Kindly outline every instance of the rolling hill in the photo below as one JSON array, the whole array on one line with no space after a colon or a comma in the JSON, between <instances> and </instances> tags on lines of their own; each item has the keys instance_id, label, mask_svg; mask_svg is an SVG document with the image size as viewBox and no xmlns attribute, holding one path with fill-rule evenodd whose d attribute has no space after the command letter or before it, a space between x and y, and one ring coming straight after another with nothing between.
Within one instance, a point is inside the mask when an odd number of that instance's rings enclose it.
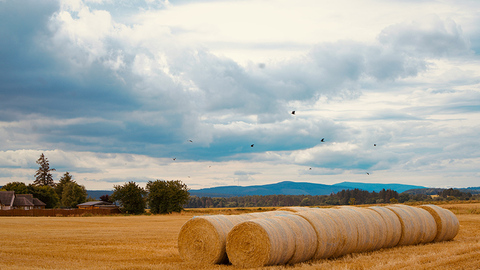
<instances>
[{"instance_id":1,"label":"rolling hill","mask_svg":"<svg viewBox=\"0 0 480 270\"><path fill-rule=\"evenodd\" d=\"M400 193L407 190L415 188L417 189L426 187L409 185L398 184L364 183L344 182L330 185L302 182L297 182L285 181L274 184L251 186L224 186L194 190L190 190L190 195L195 195L201 197L227 197L240 196L263 195L327 195L338 192L344 189L354 189L356 188L369 191L375 191L377 192L383 189L391 189Z\"/></svg>"}]
</instances>

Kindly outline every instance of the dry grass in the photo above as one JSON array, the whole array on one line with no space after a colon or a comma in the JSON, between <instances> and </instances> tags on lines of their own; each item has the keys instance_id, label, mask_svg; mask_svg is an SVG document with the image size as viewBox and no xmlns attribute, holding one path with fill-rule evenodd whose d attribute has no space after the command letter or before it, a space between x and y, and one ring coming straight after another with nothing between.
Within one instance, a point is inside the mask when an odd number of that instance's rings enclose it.
<instances>
[{"instance_id":1,"label":"dry grass","mask_svg":"<svg viewBox=\"0 0 480 270\"><path fill-rule=\"evenodd\" d=\"M17 269L169 269L173 270L186 269L216 269L227 270L236 268L230 265L215 265L200 267L193 263L183 262L178 254L177 239L180 229L185 222L198 213L188 212L182 214L142 216L72 217L0 217L0 270ZM274 266L257 269L297 269L301 270L314 269L478 269L480 264L480 203L468 204L461 203L440 205L456 214L460 222L460 231L453 241L433 243L422 245L404 246L344 256L334 259L311 261L290 266ZM230 212L241 212L235 209Z\"/></svg>"}]
</instances>

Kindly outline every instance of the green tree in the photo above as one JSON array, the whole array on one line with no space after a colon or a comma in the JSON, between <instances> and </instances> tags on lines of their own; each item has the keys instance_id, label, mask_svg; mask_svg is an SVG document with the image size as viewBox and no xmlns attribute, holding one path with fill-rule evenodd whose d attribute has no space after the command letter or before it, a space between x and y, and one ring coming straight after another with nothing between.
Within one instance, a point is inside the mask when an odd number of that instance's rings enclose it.
<instances>
[{"instance_id":1,"label":"green tree","mask_svg":"<svg viewBox=\"0 0 480 270\"><path fill-rule=\"evenodd\" d=\"M46 208L54 208L58 206L59 202L59 198L53 187L46 185L41 186L29 185L29 193L33 195L33 197L37 198L46 204Z\"/></svg>"},{"instance_id":2,"label":"green tree","mask_svg":"<svg viewBox=\"0 0 480 270\"><path fill-rule=\"evenodd\" d=\"M353 197L349 199L349 205L356 205L356 198Z\"/></svg>"},{"instance_id":3,"label":"green tree","mask_svg":"<svg viewBox=\"0 0 480 270\"><path fill-rule=\"evenodd\" d=\"M55 190L60 199L61 198L62 198L63 191L66 184L73 182L75 183L74 179L73 181L73 176L68 173L70 172L66 172L55 186Z\"/></svg>"},{"instance_id":4,"label":"green tree","mask_svg":"<svg viewBox=\"0 0 480 270\"><path fill-rule=\"evenodd\" d=\"M54 168L50 168L48 160L44 155L43 153L42 153L38 160L35 162L40 165L40 166L35 175L36 178L32 185L39 186L47 186L54 187L55 185L52 175L50 172L55 170Z\"/></svg>"},{"instance_id":5,"label":"green tree","mask_svg":"<svg viewBox=\"0 0 480 270\"><path fill-rule=\"evenodd\" d=\"M138 214L144 213L145 209L146 203L144 198L146 194L146 192L143 188L138 186L135 182L131 181L121 186L119 185L114 185L114 191L111 197L112 197L114 201L119 201L121 207L121 211L125 213Z\"/></svg>"},{"instance_id":6,"label":"green tree","mask_svg":"<svg viewBox=\"0 0 480 270\"><path fill-rule=\"evenodd\" d=\"M29 189L27 185L25 183L21 182L12 182L5 184L2 188L2 190L9 191L15 191L15 194L27 194L29 193Z\"/></svg>"},{"instance_id":7,"label":"green tree","mask_svg":"<svg viewBox=\"0 0 480 270\"><path fill-rule=\"evenodd\" d=\"M151 212L156 214L158 213L162 213L181 212L183 209L183 205L187 204L189 199L189 190L186 185L179 180L163 181L165 180L158 180L154 181L148 181L146 188L148 192L147 201ZM224 202L222 200L222 205Z\"/></svg>"},{"instance_id":8,"label":"green tree","mask_svg":"<svg viewBox=\"0 0 480 270\"><path fill-rule=\"evenodd\" d=\"M87 192L84 186L78 184L74 182L69 182L64 185L61 200L62 206L69 207L75 207L79 204L85 202L87 197Z\"/></svg>"},{"instance_id":9,"label":"green tree","mask_svg":"<svg viewBox=\"0 0 480 270\"><path fill-rule=\"evenodd\" d=\"M311 201L309 197L305 197L305 199L304 197L300 203L300 206L310 206L312 205Z\"/></svg>"}]
</instances>

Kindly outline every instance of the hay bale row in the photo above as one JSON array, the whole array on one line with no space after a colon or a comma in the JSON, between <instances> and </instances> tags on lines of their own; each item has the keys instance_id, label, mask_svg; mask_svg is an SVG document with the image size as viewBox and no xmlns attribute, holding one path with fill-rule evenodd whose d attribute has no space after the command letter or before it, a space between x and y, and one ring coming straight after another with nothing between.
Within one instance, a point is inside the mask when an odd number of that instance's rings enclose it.
<instances>
[{"instance_id":1,"label":"hay bale row","mask_svg":"<svg viewBox=\"0 0 480 270\"><path fill-rule=\"evenodd\" d=\"M263 212L238 215L217 215L197 216L192 218L183 225L178 236L178 246L180 257L185 261L189 261L204 264L211 264L228 263L228 258L226 252L226 242L228 234L234 226L242 222L258 218L264 218L275 215L287 214L291 212L277 211L271 211L269 212Z\"/></svg>"},{"instance_id":2,"label":"hay bale row","mask_svg":"<svg viewBox=\"0 0 480 270\"><path fill-rule=\"evenodd\" d=\"M398 246L450 240L455 237L459 229L458 219L452 212L434 205L423 205L417 208L399 204L385 207L374 206L365 208L345 206L327 209L323 208L294 207L284 208L279 211L227 216L222 215L195 217L185 223L179 234L179 252L183 260L209 264L230 262L238 267L255 267L282 264L291 264L309 260L336 257L351 253L362 252Z\"/></svg>"}]
</instances>

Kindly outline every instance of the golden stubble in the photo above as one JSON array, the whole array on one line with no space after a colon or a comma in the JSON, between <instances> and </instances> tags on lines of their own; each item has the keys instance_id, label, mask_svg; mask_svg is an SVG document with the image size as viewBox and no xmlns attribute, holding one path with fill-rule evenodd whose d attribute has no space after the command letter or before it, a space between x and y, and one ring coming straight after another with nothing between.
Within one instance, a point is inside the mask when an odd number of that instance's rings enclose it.
<instances>
[{"instance_id":1,"label":"golden stubble","mask_svg":"<svg viewBox=\"0 0 480 270\"><path fill-rule=\"evenodd\" d=\"M66 217L0 217L0 270L17 269L179 269L238 269L231 265L200 265L181 261L178 250L178 234L183 224L195 215L202 215L204 212L188 211L181 214L141 216ZM453 241L390 248L369 252L350 254L334 259L310 261L290 266L276 266L256 268L257 269L424 269L478 269L480 261L480 203L439 205L453 211L460 221L460 231ZM234 210L235 214L242 212Z\"/></svg>"}]
</instances>

